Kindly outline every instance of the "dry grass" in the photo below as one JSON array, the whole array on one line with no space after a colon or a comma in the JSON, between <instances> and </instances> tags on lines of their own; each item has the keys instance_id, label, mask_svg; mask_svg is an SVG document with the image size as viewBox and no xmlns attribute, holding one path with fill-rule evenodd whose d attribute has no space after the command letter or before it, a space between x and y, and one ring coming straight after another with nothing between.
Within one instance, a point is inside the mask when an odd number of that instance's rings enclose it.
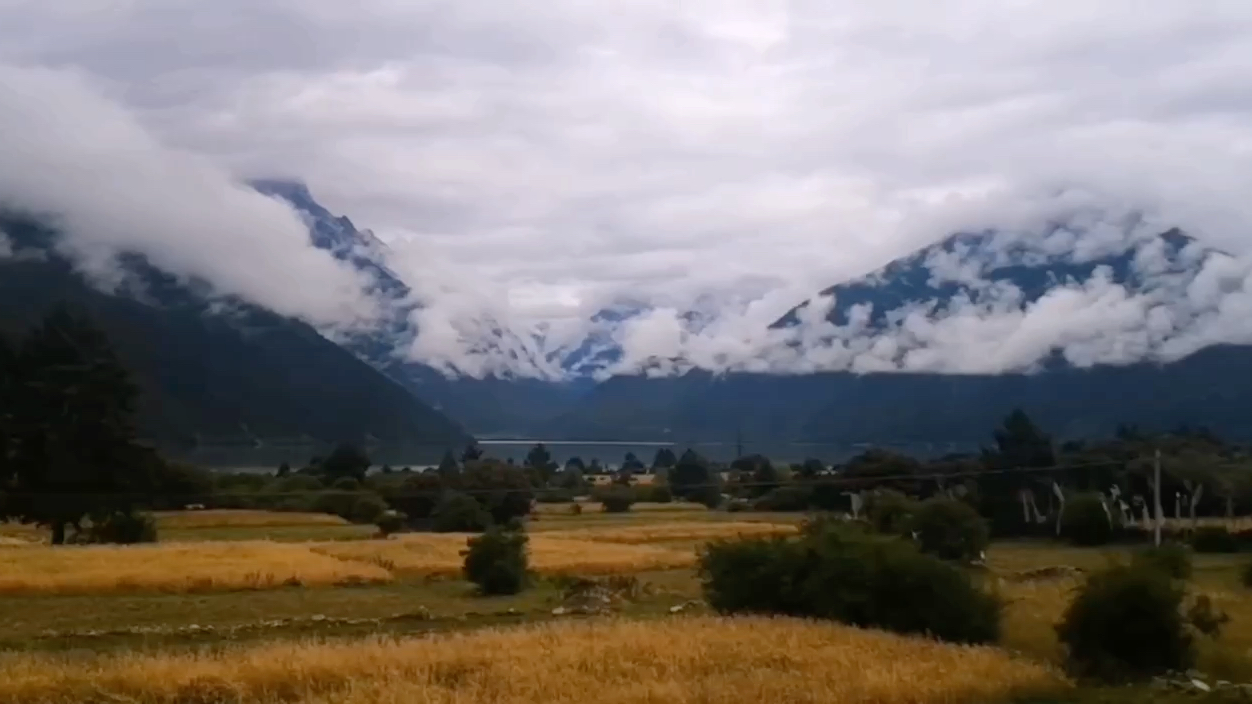
<instances>
[{"instance_id":1,"label":"dry grass","mask_svg":"<svg viewBox=\"0 0 1252 704\"><path fill-rule=\"evenodd\" d=\"M192 529L236 527L337 526L348 525L347 521L335 515L321 513L287 512L279 512L256 510L240 510L215 509L209 510L154 512L159 529Z\"/></svg>"},{"instance_id":2,"label":"dry grass","mask_svg":"<svg viewBox=\"0 0 1252 704\"><path fill-rule=\"evenodd\" d=\"M342 561L313 551L308 545L241 541L226 543L175 543L128 546L34 546L0 550L0 594L87 594L150 591L176 593L275 588L289 585L324 586L347 583L376 583L389 581L393 575L376 565Z\"/></svg>"},{"instance_id":3,"label":"dry grass","mask_svg":"<svg viewBox=\"0 0 1252 704\"><path fill-rule=\"evenodd\" d=\"M86 660L23 655L0 658L0 704L58 704L127 701L136 704L225 701L259 704L398 704L402 702L599 703L652 702L717 704L747 702L838 702L842 704L993 702L1059 693L1070 686L1045 666L1013 658L996 649L961 647L838 626L783 619L683 618L645 622L614 620L569 622L396 641L379 639L331 644L275 644L223 652L176 655L134 655Z\"/></svg>"},{"instance_id":4,"label":"dry grass","mask_svg":"<svg viewBox=\"0 0 1252 704\"><path fill-rule=\"evenodd\" d=\"M791 535L798 532L798 526L791 524L782 524L743 521L739 522L677 522L619 526L594 527L564 530L556 530L544 533L545 537L567 538L604 543L614 543L628 545L690 541L707 541L726 538L783 535Z\"/></svg>"},{"instance_id":5,"label":"dry grass","mask_svg":"<svg viewBox=\"0 0 1252 704\"><path fill-rule=\"evenodd\" d=\"M613 545L544 534L530 536L528 545L531 569L546 575L576 574L587 575L605 575L688 567L694 565L696 557L693 551L669 549L643 545ZM446 534L406 534L386 540L356 541L320 544L314 547L317 552L344 560L357 561L383 567L398 576L454 576L460 574L463 560L460 554L471 534Z\"/></svg>"}]
</instances>

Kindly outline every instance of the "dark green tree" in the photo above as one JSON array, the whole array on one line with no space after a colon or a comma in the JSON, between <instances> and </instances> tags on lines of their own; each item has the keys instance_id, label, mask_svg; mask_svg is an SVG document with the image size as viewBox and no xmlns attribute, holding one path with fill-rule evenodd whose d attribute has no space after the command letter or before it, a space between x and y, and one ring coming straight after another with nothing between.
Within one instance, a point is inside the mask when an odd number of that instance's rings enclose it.
<instances>
[{"instance_id":1,"label":"dark green tree","mask_svg":"<svg viewBox=\"0 0 1252 704\"><path fill-rule=\"evenodd\" d=\"M358 483L363 481L371 464L371 460L362 448L350 443L340 443L332 451L320 464L320 472L328 484L342 478L354 478Z\"/></svg>"},{"instance_id":2,"label":"dark green tree","mask_svg":"<svg viewBox=\"0 0 1252 704\"><path fill-rule=\"evenodd\" d=\"M483 458L483 451L474 443L469 443L463 451L461 457L462 464L477 461Z\"/></svg>"},{"instance_id":3,"label":"dark green tree","mask_svg":"<svg viewBox=\"0 0 1252 704\"><path fill-rule=\"evenodd\" d=\"M661 447L656 452L652 464L652 469L657 470L667 470L677 464L677 458L673 450L668 447Z\"/></svg>"},{"instance_id":4,"label":"dark green tree","mask_svg":"<svg viewBox=\"0 0 1252 704\"><path fill-rule=\"evenodd\" d=\"M461 467L450 448L442 458L437 468L438 476L446 480L450 480L460 474Z\"/></svg>"},{"instance_id":5,"label":"dark green tree","mask_svg":"<svg viewBox=\"0 0 1252 704\"><path fill-rule=\"evenodd\" d=\"M633 475L644 471L646 467L633 452L627 452L623 460L620 470Z\"/></svg>"},{"instance_id":6,"label":"dark green tree","mask_svg":"<svg viewBox=\"0 0 1252 704\"><path fill-rule=\"evenodd\" d=\"M714 505L713 496L714 492L720 497L720 478L710 465L708 461L693 450L688 448L669 471L668 480L674 496L685 500Z\"/></svg>"},{"instance_id":7,"label":"dark green tree","mask_svg":"<svg viewBox=\"0 0 1252 704\"><path fill-rule=\"evenodd\" d=\"M115 355L105 335L80 314L58 306L29 335L16 352L6 345L1 362L7 368L0 390L0 409L4 409L0 469L3 492L0 509L5 517L49 527L53 544L65 543L67 525L77 527L88 514L100 517L129 512L152 498L161 461L153 451L137 443L134 418L139 391Z\"/></svg>"},{"instance_id":8,"label":"dark green tree","mask_svg":"<svg viewBox=\"0 0 1252 704\"><path fill-rule=\"evenodd\" d=\"M561 466L553 460L550 452L543 443L537 443L528 453L523 465L532 469L537 476L537 483L542 486L547 484Z\"/></svg>"},{"instance_id":9,"label":"dark green tree","mask_svg":"<svg viewBox=\"0 0 1252 704\"><path fill-rule=\"evenodd\" d=\"M580 474L586 471L586 465L580 457L575 456L566 461L565 466L566 472L572 469L576 469Z\"/></svg>"}]
</instances>

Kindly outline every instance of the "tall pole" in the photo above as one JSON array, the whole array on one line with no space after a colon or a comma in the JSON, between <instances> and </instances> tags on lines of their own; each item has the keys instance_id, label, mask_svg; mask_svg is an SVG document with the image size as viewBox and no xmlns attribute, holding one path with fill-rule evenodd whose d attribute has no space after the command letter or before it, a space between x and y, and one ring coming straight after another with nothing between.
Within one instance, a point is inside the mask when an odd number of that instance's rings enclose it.
<instances>
[{"instance_id":1,"label":"tall pole","mask_svg":"<svg viewBox=\"0 0 1252 704\"><path fill-rule=\"evenodd\" d=\"M1161 454L1158 448L1154 454L1154 479L1153 483L1154 499L1154 543L1158 548L1161 544L1161 527L1163 515L1161 500Z\"/></svg>"}]
</instances>

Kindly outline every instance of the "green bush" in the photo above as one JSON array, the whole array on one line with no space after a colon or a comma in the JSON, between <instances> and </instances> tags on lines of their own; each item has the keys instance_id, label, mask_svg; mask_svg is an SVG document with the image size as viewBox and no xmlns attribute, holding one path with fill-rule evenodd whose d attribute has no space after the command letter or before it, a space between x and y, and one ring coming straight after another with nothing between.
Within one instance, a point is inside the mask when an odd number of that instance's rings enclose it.
<instances>
[{"instance_id":1,"label":"green bush","mask_svg":"<svg viewBox=\"0 0 1252 704\"><path fill-rule=\"evenodd\" d=\"M630 487L621 485L611 485L598 488L593 492L592 499L602 504L604 512L621 513L629 511L636 500L636 491Z\"/></svg>"},{"instance_id":2,"label":"green bush","mask_svg":"<svg viewBox=\"0 0 1252 704\"><path fill-rule=\"evenodd\" d=\"M1135 552L1132 558L1132 565L1157 570L1174 579L1184 580L1189 579L1192 573L1192 560L1191 551L1185 544L1175 541L1165 541L1159 547L1153 546L1141 549Z\"/></svg>"},{"instance_id":3,"label":"green bush","mask_svg":"<svg viewBox=\"0 0 1252 704\"><path fill-rule=\"evenodd\" d=\"M1183 587L1162 570L1131 564L1114 566L1092 575L1068 608L1056 628L1059 639L1065 648L1067 668L1077 676L1117 681L1141 678L1170 671L1187 669L1194 661L1193 643L1181 611L1184 594Z\"/></svg>"},{"instance_id":4,"label":"green bush","mask_svg":"<svg viewBox=\"0 0 1252 704\"><path fill-rule=\"evenodd\" d=\"M350 520L355 523L362 524L376 523L381 516L388 510L387 503L379 496L369 492L358 497L355 501L350 512Z\"/></svg>"},{"instance_id":5,"label":"green bush","mask_svg":"<svg viewBox=\"0 0 1252 704\"><path fill-rule=\"evenodd\" d=\"M361 489L361 483L357 478L349 476L343 476L334 480L331 486L332 489L351 492Z\"/></svg>"},{"instance_id":6,"label":"green bush","mask_svg":"<svg viewBox=\"0 0 1252 704\"><path fill-rule=\"evenodd\" d=\"M273 486L276 491L284 493L310 493L319 491L325 488L321 481L317 477L306 474L290 474L276 481Z\"/></svg>"},{"instance_id":7,"label":"green bush","mask_svg":"<svg viewBox=\"0 0 1252 704\"><path fill-rule=\"evenodd\" d=\"M646 501L654 503L671 503L674 497L671 489L667 484L661 483L646 487Z\"/></svg>"},{"instance_id":8,"label":"green bush","mask_svg":"<svg viewBox=\"0 0 1252 704\"><path fill-rule=\"evenodd\" d=\"M567 488L548 488L536 492L536 501L540 503L545 503L560 504L573 502L575 498L575 492Z\"/></svg>"},{"instance_id":9,"label":"green bush","mask_svg":"<svg viewBox=\"0 0 1252 704\"><path fill-rule=\"evenodd\" d=\"M989 528L987 523L977 511L967 503L958 499L937 496L922 502L915 510L911 522L911 527L921 551L946 560L958 560L968 562L978 559L989 544Z\"/></svg>"},{"instance_id":10,"label":"green bush","mask_svg":"<svg viewBox=\"0 0 1252 704\"><path fill-rule=\"evenodd\" d=\"M493 522L491 516L481 504L471 496L461 492L446 492L435 507L431 515L431 527L436 532L481 532L489 528Z\"/></svg>"},{"instance_id":11,"label":"green bush","mask_svg":"<svg viewBox=\"0 0 1252 704\"><path fill-rule=\"evenodd\" d=\"M830 619L862 627L875 627L903 633L926 633L943 640L972 643L992 642L998 637L1001 605L997 598L978 589L961 569L919 552L910 542L865 533L827 520L807 524L801 538L764 538L713 542L700 552L700 572L706 597L712 607L722 613L761 613Z\"/></svg>"},{"instance_id":12,"label":"green bush","mask_svg":"<svg viewBox=\"0 0 1252 704\"><path fill-rule=\"evenodd\" d=\"M83 538L83 542L94 543L125 544L152 543L157 542L158 537L155 519L150 514L137 512L123 512L119 511L91 518L91 523Z\"/></svg>"},{"instance_id":13,"label":"green bush","mask_svg":"<svg viewBox=\"0 0 1252 704\"><path fill-rule=\"evenodd\" d=\"M758 511L796 512L808 510L811 490L805 486L795 484L776 487L752 502L752 509Z\"/></svg>"},{"instance_id":14,"label":"green bush","mask_svg":"<svg viewBox=\"0 0 1252 704\"><path fill-rule=\"evenodd\" d=\"M1191 538L1191 544L1194 550L1199 553L1233 553L1238 552L1240 548L1238 539L1224 526L1210 526L1199 526L1194 532Z\"/></svg>"},{"instance_id":15,"label":"green bush","mask_svg":"<svg viewBox=\"0 0 1252 704\"><path fill-rule=\"evenodd\" d=\"M313 508L317 512L335 515L351 522L353 515L353 510L357 501L363 494L358 491L350 491L335 489L328 489L317 493L313 500Z\"/></svg>"},{"instance_id":16,"label":"green bush","mask_svg":"<svg viewBox=\"0 0 1252 704\"><path fill-rule=\"evenodd\" d=\"M1108 544L1113 538L1114 528L1098 494L1087 493L1074 496L1066 501L1061 516L1061 533L1071 544L1082 546L1095 546Z\"/></svg>"},{"instance_id":17,"label":"green bush","mask_svg":"<svg viewBox=\"0 0 1252 704\"><path fill-rule=\"evenodd\" d=\"M378 516L375 523L382 535L387 536L399 532L404 529L406 522L406 518L403 514L393 511L386 511Z\"/></svg>"},{"instance_id":18,"label":"green bush","mask_svg":"<svg viewBox=\"0 0 1252 704\"><path fill-rule=\"evenodd\" d=\"M865 516L876 532L888 535L904 535L909 531L912 518L920 505L917 500L891 488L872 492L867 496L865 504Z\"/></svg>"},{"instance_id":19,"label":"green bush","mask_svg":"<svg viewBox=\"0 0 1252 704\"><path fill-rule=\"evenodd\" d=\"M464 558L463 571L466 578L478 586L483 595L507 595L519 593L528 583L527 537L524 532L497 527L493 527L482 535L468 539L467 549L461 553Z\"/></svg>"}]
</instances>

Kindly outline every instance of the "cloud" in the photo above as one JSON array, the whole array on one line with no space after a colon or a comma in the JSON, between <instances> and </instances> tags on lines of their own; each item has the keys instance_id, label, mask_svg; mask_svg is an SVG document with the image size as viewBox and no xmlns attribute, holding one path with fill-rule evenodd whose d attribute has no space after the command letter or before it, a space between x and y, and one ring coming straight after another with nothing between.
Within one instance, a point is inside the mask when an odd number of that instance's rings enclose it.
<instances>
[{"instance_id":1,"label":"cloud","mask_svg":"<svg viewBox=\"0 0 1252 704\"><path fill-rule=\"evenodd\" d=\"M282 313L325 325L357 325L374 317L374 305L361 291L366 282L359 274L310 244L307 230L291 208L239 184L230 174L199 155L166 147L146 132L127 112L93 90L82 77L64 71L0 66L0 162L11 166L0 171L0 205L51 218L65 234L57 245L93 279L105 286L118 283L122 273L115 258L122 252L138 252L169 273L206 280L218 294L240 296Z\"/></svg>"},{"instance_id":2,"label":"cloud","mask_svg":"<svg viewBox=\"0 0 1252 704\"><path fill-rule=\"evenodd\" d=\"M0 10L0 59L79 70L129 109L161 141L240 174L301 176L330 208L377 232L424 304L415 355L436 364L476 370L544 368L550 349L575 342L598 307L628 298L653 308L618 331L630 362L776 370L824 367L1014 368L1061 343L1074 360L1122 359L1230 337L1223 329L1243 295L1229 290L1205 306L1187 335L1159 339L1160 305L1105 280L1074 282L1026 310L977 307L903 318L893 337L814 334L804 354L767 323L817 291L962 229L1024 232L1085 213L1149 213L1157 225L1179 227L1240 257L1248 252L1252 178L1252 5L1240 3L1025 1L756 2L623 0L611 8L575 0L448 3L364 0L351 6L329 0L224 0L216 3L67 0L6 3ZM1086 226L1080 236L1051 238L1051 246L1100 250L1101 232ZM934 262L937 276L978 278L977 266ZM533 346L537 326L552 333L552 343ZM264 259L276 281L286 260ZM1066 333L1051 321L1068 319L1078 328ZM699 308L698 330L681 316ZM977 342L995 353L962 354ZM1194 295L1214 296L1205 278ZM1166 305L1169 317L1195 312ZM501 327L513 341L493 341Z\"/></svg>"}]
</instances>

